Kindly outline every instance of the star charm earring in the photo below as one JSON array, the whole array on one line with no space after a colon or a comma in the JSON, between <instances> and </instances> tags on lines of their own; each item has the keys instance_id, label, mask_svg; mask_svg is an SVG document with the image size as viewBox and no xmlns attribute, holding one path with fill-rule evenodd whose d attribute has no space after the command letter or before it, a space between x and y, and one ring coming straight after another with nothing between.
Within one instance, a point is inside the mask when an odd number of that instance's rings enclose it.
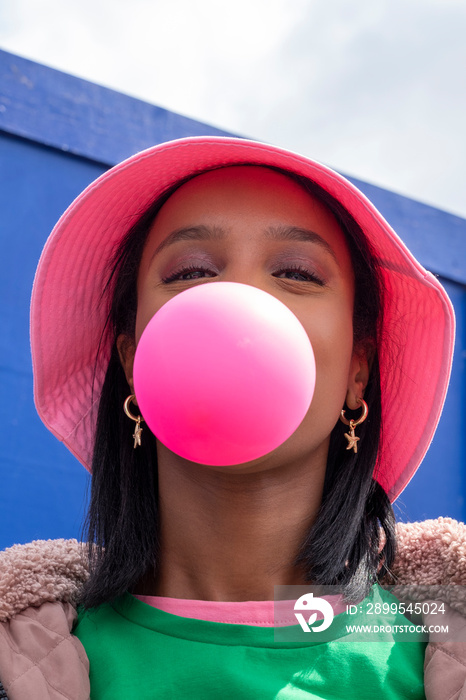
<instances>
[{"instance_id":1,"label":"star charm earring","mask_svg":"<svg viewBox=\"0 0 466 700\"><path fill-rule=\"evenodd\" d=\"M136 422L135 430L133 434L134 442L134 446L133 444L134 450L137 446L141 446L141 437L143 430L140 424L142 419L141 420L141 416L138 416Z\"/></svg>"},{"instance_id":2,"label":"star charm earring","mask_svg":"<svg viewBox=\"0 0 466 700\"><path fill-rule=\"evenodd\" d=\"M141 422L145 422L141 415L136 416L130 411L129 405L131 402L135 403L136 396L132 394L128 396L124 403L124 411L127 416L136 423L135 429L133 434L134 444L133 446L135 450L137 446L141 446L141 437L143 430L141 426Z\"/></svg>"},{"instance_id":3,"label":"star charm earring","mask_svg":"<svg viewBox=\"0 0 466 700\"><path fill-rule=\"evenodd\" d=\"M355 435L354 429L355 423L352 419L349 423L349 429L350 427L349 433L345 433L344 436L348 442L346 449L348 450L353 449L354 453L357 453L357 442L361 439Z\"/></svg>"},{"instance_id":4,"label":"star charm earring","mask_svg":"<svg viewBox=\"0 0 466 700\"><path fill-rule=\"evenodd\" d=\"M349 426L349 433L343 433L348 443L346 449L348 450L353 449L354 453L358 452L357 444L361 439L355 435L355 428L363 422L367 418L368 412L368 407L366 402L362 398L357 398L356 401L362 406L363 412L359 419L355 420L348 420L345 416L345 410L341 410L340 419L345 425Z\"/></svg>"}]
</instances>

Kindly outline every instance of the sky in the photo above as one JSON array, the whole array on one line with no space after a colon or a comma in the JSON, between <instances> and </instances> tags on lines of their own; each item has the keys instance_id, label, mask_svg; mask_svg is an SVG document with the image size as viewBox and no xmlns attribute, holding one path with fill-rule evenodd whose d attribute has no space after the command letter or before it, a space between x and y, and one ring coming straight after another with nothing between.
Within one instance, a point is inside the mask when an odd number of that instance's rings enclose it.
<instances>
[{"instance_id":1,"label":"sky","mask_svg":"<svg viewBox=\"0 0 466 700\"><path fill-rule=\"evenodd\" d=\"M229 4L213 0L0 0L0 48L232 132L279 145L315 158L340 171L466 217L466 0L237 0Z\"/></svg>"}]
</instances>

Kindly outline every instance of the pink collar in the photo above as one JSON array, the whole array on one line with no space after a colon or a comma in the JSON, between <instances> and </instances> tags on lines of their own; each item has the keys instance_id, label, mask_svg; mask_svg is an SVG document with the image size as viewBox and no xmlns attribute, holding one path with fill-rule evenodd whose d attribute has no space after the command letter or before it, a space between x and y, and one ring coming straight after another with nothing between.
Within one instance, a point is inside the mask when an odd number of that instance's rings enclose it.
<instances>
[{"instance_id":1,"label":"pink collar","mask_svg":"<svg viewBox=\"0 0 466 700\"><path fill-rule=\"evenodd\" d=\"M297 621L293 611L294 601L281 601L277 604L273 601L259 601L227 602L184 599L156 596L135 595L134 597L143 602L162 611L182 617L222 623L251 625L267 627L296 625ZM322 596L331 603L335 615L345 611L345 607L340 595ZM317 619L322 617L319 613Z\"/></svg>"}]
</instances>

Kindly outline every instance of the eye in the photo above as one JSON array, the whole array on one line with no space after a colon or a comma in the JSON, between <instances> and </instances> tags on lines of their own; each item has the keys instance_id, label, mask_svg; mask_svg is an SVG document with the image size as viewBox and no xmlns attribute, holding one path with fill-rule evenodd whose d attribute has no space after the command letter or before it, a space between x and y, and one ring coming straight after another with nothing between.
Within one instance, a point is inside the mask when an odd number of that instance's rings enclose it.
<instances>
[{"instance_id":1,"label":"eye","mask_svg":"<svg viewBox=\"0 0 466 700\"><path fill-rule=\"evenodd\" d=\"M296 281L310 282L323 287L325 283L315 272L298 265L287 265L287 266L275 272L273 276L283 279L290 279Z\"/></svg>"},{"instance_id":2,"label":"eye","mask_svg":"<svg viewBox=\"0 0 466 700\"><path fill-rule=\"evenodd\" d=\"M209 270L198 265L193 265L184 267L168 276L162 279L163 283L167 284L174 281L187 281L205 278L206 277L215 277L217 273L211 270Z\"/></svg>"}]
</instances>

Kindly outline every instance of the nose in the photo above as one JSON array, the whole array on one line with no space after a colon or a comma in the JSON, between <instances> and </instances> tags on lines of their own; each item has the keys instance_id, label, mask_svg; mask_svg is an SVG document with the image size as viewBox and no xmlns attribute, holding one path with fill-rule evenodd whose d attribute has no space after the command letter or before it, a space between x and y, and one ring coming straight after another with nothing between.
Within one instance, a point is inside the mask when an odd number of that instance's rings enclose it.
<instances>
[{"instance_id":1,"label":"nose","mask_svg":"<svg viewBox=\"0 0 466 700\"><path fill-rule=\"evenodd\" d=\"M234 282L251 286L266 292L271 293L271 287L270 282L267 281L267 276L258 264L255 264L249 260L250 261L243 259L234 264L231 264L225 268L224 273L221 278L224 281Z\"/></svg>"}]
</instances>

